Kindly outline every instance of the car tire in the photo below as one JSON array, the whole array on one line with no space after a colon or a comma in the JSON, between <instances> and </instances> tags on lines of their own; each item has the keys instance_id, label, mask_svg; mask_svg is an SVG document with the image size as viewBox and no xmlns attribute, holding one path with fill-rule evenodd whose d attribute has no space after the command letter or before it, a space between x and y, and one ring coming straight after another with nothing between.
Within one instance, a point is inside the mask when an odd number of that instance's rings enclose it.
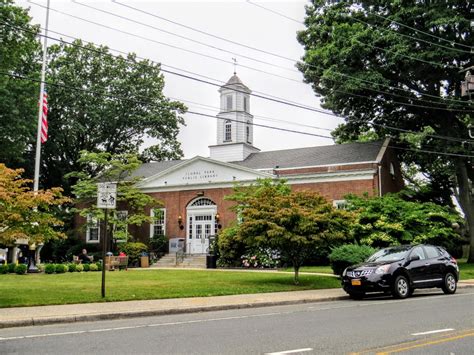
<instances>
[{"instance_id":1,"label":"car tire","mask_svg":"<svg viewBox=\"0 0 474 355\"><path fill-rule=\"evenodd\" d=\"M362 300L364 298L365 294L364 292L350 292L348 293L350 298L354 300Z\"/></svg>"},{"instance_id":2,"label":"car tire","mask_svg":"<svg viewBox=\"0 0 474 355\"><path fill-rule=\"evenodd\" d=\"M393 284L392 289L392 295L396 298L403 299L408 297L412 292L409 283L408 279L404 276L401 275L397 276Z\"/></svg>"},{"instance_id":3,"label":"car tire","mask_svg":"<svg viewBox=\"0 0 474 355\"><path fill-rule=\"evenodd\" d=\"M456 292L457 286L457 282L456 278L453 273L449 272L447 272L444 277L443 282L442 289L445 294L453 294Z\"/></svg>"}]
</instances>

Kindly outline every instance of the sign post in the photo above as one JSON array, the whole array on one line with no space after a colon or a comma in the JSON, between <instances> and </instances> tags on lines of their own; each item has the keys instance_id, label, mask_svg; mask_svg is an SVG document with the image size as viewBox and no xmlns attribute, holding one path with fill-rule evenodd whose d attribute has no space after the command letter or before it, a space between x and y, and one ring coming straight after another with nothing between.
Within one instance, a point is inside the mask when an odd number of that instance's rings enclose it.
<instances>
[{"instance_id":1,"label":"sign post","mask_svg":"<svg viewBox=\"0 0 474 355\"><path fill-rule=\"evenodd\" d=\"M104 213L104 228L102 245L102 283L101 290L102 298L106 297L105 296L105 281L106 251L108 244L108 209L116 209L116 197L117 185L112 183L97 183L97 208L101 208L105 210Z\"/></svg>"}]
</instances>

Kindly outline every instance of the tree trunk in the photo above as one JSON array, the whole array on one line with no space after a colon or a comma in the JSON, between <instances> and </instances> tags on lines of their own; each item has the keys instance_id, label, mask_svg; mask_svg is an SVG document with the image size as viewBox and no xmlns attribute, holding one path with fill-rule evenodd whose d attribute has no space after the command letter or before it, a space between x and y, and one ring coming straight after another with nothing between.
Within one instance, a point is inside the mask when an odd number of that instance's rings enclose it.
<instances>
[{"instance_id":1,"label":"tree trunk","mask_svg":"<svg viewBox=\"0 0 474 355\"><path fill-rule=\"evenodd\" d=\"M465 218L468 225L468 230L470 249L468 257L468 263L474 263L474 203L469 182L468 171L467 172L466 162L460 159L456 163L456 171L457 181L459 192L458 201L465 215Z\"/></svg>"},{"instance_id":2,"label":"tree trunk","mask_svg":"<svg viewBox=\"0 0 474 355\"><path fill-rule=\"evenodd\" d=\"M299 270L300 266L298 264L298 266L294 264L294 283L295 285L299 285Z\"/></svg>"}]
</instances>

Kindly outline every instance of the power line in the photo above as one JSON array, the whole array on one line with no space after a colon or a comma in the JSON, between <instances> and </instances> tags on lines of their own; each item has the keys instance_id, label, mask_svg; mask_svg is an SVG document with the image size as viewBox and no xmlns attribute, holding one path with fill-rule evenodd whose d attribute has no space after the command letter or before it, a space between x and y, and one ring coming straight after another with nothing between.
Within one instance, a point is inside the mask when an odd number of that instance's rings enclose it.
<instances>
[{"instance_id":1,"label":"power line","mask_svg":"<svg viewBox=\"0 0 474 355\"><path fill-rule=\"evenodd\" d=\"M428 32L423 31L407 25L388 18L378 14L374 13L373 15L391 22L403 27L410 29L415 31L429 36L439 40L444 41L450 44L465 47L470 49L470 50L474 49L474 47L472 46L467 45L448 40L444 38L435 35ZM470 51L464 51L467 53L473 53Z\"/></svg>"},{"instance_id":2,"label":"power line","mask_svg":"<svg viewBox=\"0 0 474 355\"><path fill-rule=\"evenodd\" d=\"M0 71L0 74L9 76L15 78L39 83L44 82L46 85L51 86L64 88L82 92L104 97L132 102L142 104L153 106L158 106L152 103L115 95L106 94L99 92L87 89L74 87L67 85L55 83L27 77L22 75L16 74ZM389 146L395 149L399 149L417 152L441 155L457 157L474 158L474 156L453 153L449 153L436 151L416 149L398 147L394 146ZM283 128L265 125L250 123L250 124L272 129L294 133L299 133L318 137L323 138L334 139L331 137L317 134L313 133L291 130ZM215 118L217 117L206 114L196 112L192 111L188 111L188 113L193 114L209 117ZM227 119L226 117L221 119Z\"/></svg>"},{"instance_id":3,"label":"power line","mask_svg":"<svg viewBox=\"0 0 474 355\"><path fill-rule=\"evenodd\" d=\"M61 41L70 45L81 48L85 50L92 51L100 55L108 54L102 51L92 48L85 47L80 45L68 42L63 40L59 40L53 37L47 37L54 40ZM416 134L417 132L390 127L385 125L373 123L368 123L374 126L378 126L383 128L395 130L412 133ZM471 142L462 139L456 140L456 138L452 137L445 136L427 135L436 138L449 140L454 141L470 143ZM308 109L319 110L315 112L323 113L334 117L343 118L339 116L332 113L301 105L296 103L300 108L304 108ZM187 78L204 82L204 83L220 87L222 85L213 83L203 80L186 76ZM125 60L134 64L145 65L142 63L137 63L126 58L122 58ZM181 74L169 71L162 69L162 71L177 75L183 76ZM288 101L286 102L282 102L280 103L290 105L295 102ZM231 90L239 92L236 88ZM271 99L267 97L260 97L266 99ZM317 128L319 127L309 126L312 128ZM182 69L176 68L180 71ZM187 72L193 74L197 75L191 72Z\"/></svg>"},{"instance_id":4,"label":"power line","mask_svg":"<svg viewBox=\"0 0 474 355\"><path fill-rule=\"evenodd\" d=\"M67 16L99 26L132 36L159 44L171 47L175 49L182 50L193 54L220 61L225 63L232 64L232 62L201 53L190 50L180 47L172 45L128 32L122 30L89 20L73 15L61 11L56 9L50 8L51 10ZM240 64L241 67L266 74L303 84L301 81L265 71L252 67ZM334 72L334 73L359 80L365 82L387 87L394 90L398 90L406 93L406 90L384 84L376 83L351 76L346 74ZM441 104L445 104L440 102L425 100L417 98L407 97L411 100L424 101L428 103ZM443 98L443 101L452 101L459 105L463 105L467 102L447 98ZM440 98L438 96L417 92L419 95L431 97L438 99ZM366 89L381 93L385 93L389 95L393 94L365 87ZM31 3L44 8L45 7L30 0L27 0ZM448 108L447 111L459 111L459 110L452 108ZM288 68L284 69L299 73L301 72ZM315 67L316 66L306 63L304 64L311 67ZM263 62L268 65L273 66L273 63ZM287 59L297 63L293 59L284 57ZM405 103L401 103L409 106L414 104ZM138 22L146 26L149 25ZM352 93L344 92L350 95ZM440 110L444 110L444 108L439 108ZM96 10L104 12L104 10ZM210 78L212 80L219 80ZM182 69L177 69L183 71ZM86 6L86 5L80 4Z\"/></svg>"}]
</instances>

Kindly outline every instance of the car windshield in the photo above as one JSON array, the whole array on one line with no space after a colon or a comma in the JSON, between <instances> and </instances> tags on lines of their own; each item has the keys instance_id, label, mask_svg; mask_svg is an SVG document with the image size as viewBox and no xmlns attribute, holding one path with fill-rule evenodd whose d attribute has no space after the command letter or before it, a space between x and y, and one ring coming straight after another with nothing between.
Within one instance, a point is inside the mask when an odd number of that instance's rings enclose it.
<instances>
[{"instance_id":1,"label":"car windshield","mask_svg":"<svg viewBox=\"0 0 474 355\"><path fill-rule=\"evenodd\" d=\"M377 252L367 259L367 262L391 261L396 261L405 258L411 247L407 246L408 247L396 247L383 249Z\"/></svg>"}]
</instances>

